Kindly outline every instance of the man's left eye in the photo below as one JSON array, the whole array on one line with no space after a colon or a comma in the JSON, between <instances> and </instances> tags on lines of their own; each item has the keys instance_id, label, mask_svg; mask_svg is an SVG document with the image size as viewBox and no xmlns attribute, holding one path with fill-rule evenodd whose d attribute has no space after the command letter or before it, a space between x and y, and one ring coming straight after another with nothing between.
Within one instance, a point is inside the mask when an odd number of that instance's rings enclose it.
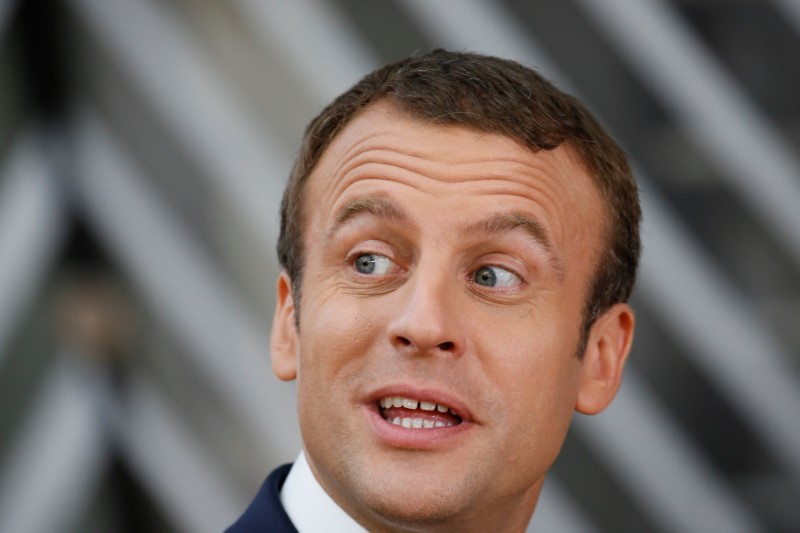
<instances>
[{"instance_id":1,"label":"man's left eye","mask_svg":"<svg viewBox=\"0 0 800 533\"><path fill-rule=\"evenodd\" d=\"M353 264L356 270L361 274L374 275L383 275L391 272L395 265L393 261L387 257L379 254L362 254L357 256Z\"/></svg>"},{"instance_id":2,"label":"man's left eye","mask_svg":"<svg viewBox=\"0 0 800 533\"><path fill-rule=\"evenodd\" d=\"M480 285L488 287L512 287L520 284L521 280L517 275L503 268L496 266L485 266L475 270L471 280Z\"/></svg>"}]
</instances>

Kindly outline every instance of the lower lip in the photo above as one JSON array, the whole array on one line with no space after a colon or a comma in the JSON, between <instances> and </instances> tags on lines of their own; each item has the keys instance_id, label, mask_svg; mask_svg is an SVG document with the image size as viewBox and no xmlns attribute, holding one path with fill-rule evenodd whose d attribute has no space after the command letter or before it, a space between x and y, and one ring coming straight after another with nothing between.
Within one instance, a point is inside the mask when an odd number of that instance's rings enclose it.
<instances>
[{"instance_id":1,"label":"lower lip","mask_svg":"<svg viewBox=\"0 0 800 533\"><path fill-rule=\"evenodd\" d=\"M459 424L447 427L431 428L408 428L394 424L383 418L376 407L369 405L364 406L369 421L376 435L383 443L392 447L408 449L434 449L438 447L452 446L453 440L463 437L474 424L463 421Z\"/></svg>"}]
</instances>

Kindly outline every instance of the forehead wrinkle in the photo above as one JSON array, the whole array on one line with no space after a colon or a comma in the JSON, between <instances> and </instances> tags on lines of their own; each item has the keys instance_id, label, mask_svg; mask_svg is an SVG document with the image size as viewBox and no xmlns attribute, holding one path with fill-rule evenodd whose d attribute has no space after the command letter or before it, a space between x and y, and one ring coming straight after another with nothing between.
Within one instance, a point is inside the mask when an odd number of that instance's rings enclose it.
<instances>
[{"instance_id":1,"label":"forehead wrinkle","mask_svg":"<svg viewBox=\"0 0 800 533\"><path fill-rule=\"evenodd\" d=\"M466 229L466 234L475 234L492 235L510 232L517 229L523 230L534 242L545 250L551 265L556 271L559 277L563 280L564 272L563 263L554 248L544 226L538 221L524 214L513 212L508 213L498 213L469 225Z\"/></svg>"},{"instance_id":2,"label":"forehead wrinkle","mask_svg":"<svg viewBox=\"0 0 800 533\"><path fill-rule=\"evenodd\" d=\"M532 171L536 176L548 174L549 169L522 158L492 156L491 160L482 155L470 159L462 153L454 153L451 159L439 154L413 150L399 146L384 145L380 146L370 146L341 158L333 174L344 180L356 169L370 165L380 165L420 174L438 181L484 181L509 180L524 183L529 182Z\"/></svg>"},{"instance_id":3,"label":"forehead wrinkle","mask_svg":"<svg viewBox=\"0 0 800 533\"><path fill-rule=\"evenodd\" d=\"M402 170L414 170L410 164L407 168L401 161L392 160L391 154L400 155L403 160L413 160L421 155L410 151L405 151L401 148L389 147L378 145L371 145L363 146L359 143L355 143L344 151L344 152L333 165L331 171L325 172L333 177L328 184L323 186L335 195L339 194L354 181L362 178L360 169L376 165L396 168ZM383 172L376 172L374 177L386 178Z\"/></svg>"},{"instance_id":4,"label":"forehead wrinkle","mask_svg":"<svg viewBox=\"0 0 800 533\"><path fill-rule=\"evenodd\" d=\"M334 225L328 232L327 236L329 238L336 234L340 228L346 224L347 222L365 214L369 214L398 223L404 223L408 222L409 218L405 211L393 201L387 198L379 197L363 198L349 202L336 212Z\"/></svg>"}]
</instances>

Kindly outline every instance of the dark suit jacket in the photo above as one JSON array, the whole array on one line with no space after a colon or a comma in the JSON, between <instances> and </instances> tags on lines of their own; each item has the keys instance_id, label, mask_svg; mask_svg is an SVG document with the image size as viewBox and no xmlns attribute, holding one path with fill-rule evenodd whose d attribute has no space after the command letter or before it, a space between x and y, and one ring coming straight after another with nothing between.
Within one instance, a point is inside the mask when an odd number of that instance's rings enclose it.
<instances>
[{"instance_id":1,"label":"dark suit jacket","mask_svg":"<svg viewBox=\"0 0 800 533\"><path fill-rule=\"evenodd\" d=\"M258 532L271 533L298 533L282 505L279 495L280 490L286 479L291 468L292 464L285 464L272 472L261 487L254 500L239 519L227 529L225 533L254 533Z\"/></svg>"}]
</instances>

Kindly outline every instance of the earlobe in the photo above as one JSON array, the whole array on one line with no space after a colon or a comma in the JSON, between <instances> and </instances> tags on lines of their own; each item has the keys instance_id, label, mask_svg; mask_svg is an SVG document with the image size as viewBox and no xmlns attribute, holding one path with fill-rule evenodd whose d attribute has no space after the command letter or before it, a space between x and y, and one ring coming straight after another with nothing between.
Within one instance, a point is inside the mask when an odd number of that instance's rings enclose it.
<instances>
[{"instance_id":1,"label":"earlobe","mask_svg":"<svg viewBox=\"0 0 800 533\"><path fill-rule=\"evenodd\" d=\"M298 349L299 345L298 334L295 321L295 308L294 297L290 278L286 272L282 271L278 279L276 290L276 307L274 315L271 339L272 367L276 376L283 381L291 381L297 377L297 370L299 353Z\"/></svg>"},{"instance_id":2,"label":"earlobe","mask_svg":"<svg viewBox=\"0 0 800 533\"><path fill-rule=\"evenodd\" d=\"M632 343L635 320L633 312L629 305L620 303L613 306L600 317L591 328L582 366L580 387L575 408L579 412L586 414L596 414L605 409L612 401L620 385L624 366Z\"/></svg>"}]
</instances>

